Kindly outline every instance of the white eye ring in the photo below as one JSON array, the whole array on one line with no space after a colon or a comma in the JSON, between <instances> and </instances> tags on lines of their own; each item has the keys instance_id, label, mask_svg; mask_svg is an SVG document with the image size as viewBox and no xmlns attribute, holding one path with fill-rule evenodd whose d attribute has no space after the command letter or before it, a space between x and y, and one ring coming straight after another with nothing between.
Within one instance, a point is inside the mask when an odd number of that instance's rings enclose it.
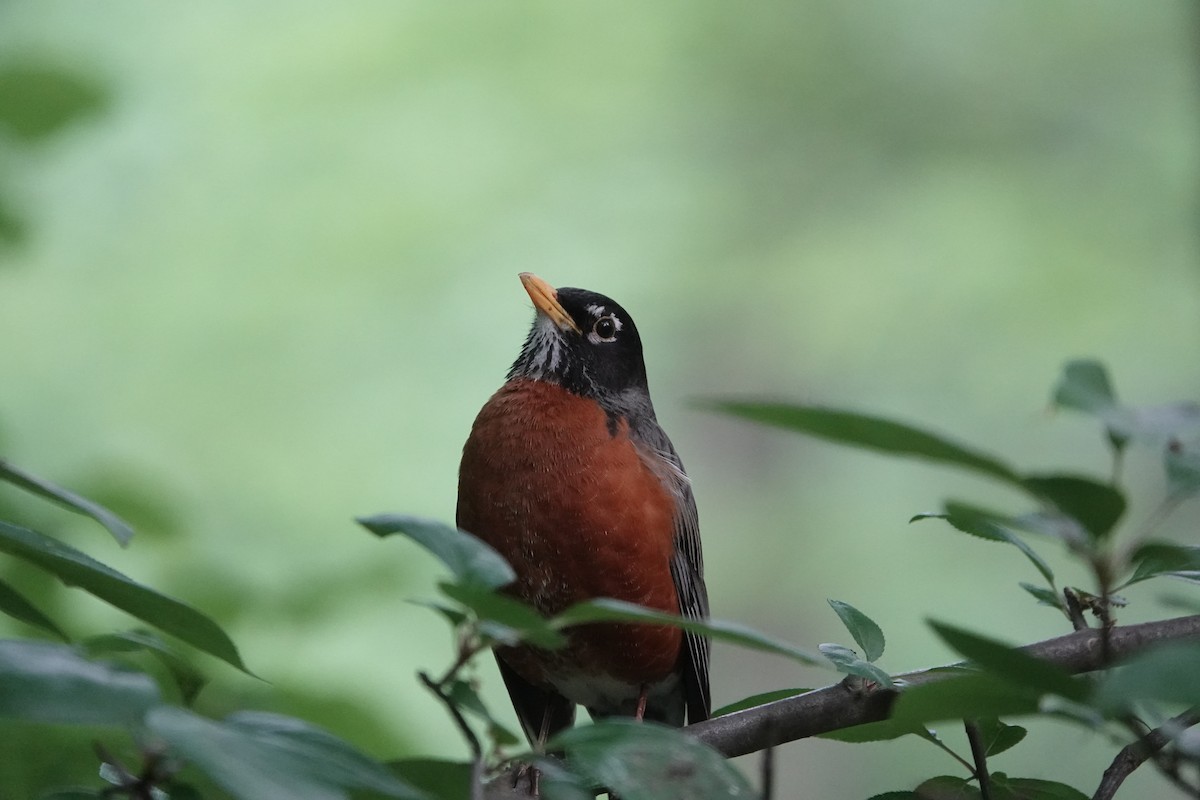
<instances>
[{"instance_id":1,"label":"white eye ring","mask_svg":"<svg viewBox=\"0 0 1200 800\"><path fill-rule=\"evenodd\" d=\"M594 344L613 342L616 338L617 333L621 330L621 324L618 318L611 314L603 316L596 320L591 331L587 335L588 339Z\"/></svg>"}]
</instances>

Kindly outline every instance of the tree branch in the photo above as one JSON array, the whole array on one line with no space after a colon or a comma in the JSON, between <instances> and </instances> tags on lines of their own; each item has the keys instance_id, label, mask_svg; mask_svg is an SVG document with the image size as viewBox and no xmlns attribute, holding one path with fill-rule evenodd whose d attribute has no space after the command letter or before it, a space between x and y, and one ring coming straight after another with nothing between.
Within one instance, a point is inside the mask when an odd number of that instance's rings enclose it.
<instances>
[{"instance_id":1,"label":"tree branch","mask_svg":"<svg viewBox=\"0 0 1200 800\"><path fill-rule=\"evenodd\" d=\"M854 693L840 683L800 695L691 725L684 730L728 757L735 757L788 742L858 725L887 719L898 692L882 688L870 694ZM1024 652L1054 664L1073 674L1097 670L1154 644L1187 639L1200 639L1200 615L1112 628L1108 634L1108 659L1104 657L1101 630L1087 629L1022 647ZM909 686L945 679L946 673L935 670L920 670L895 677Z\"/></svg>"},{"instance_id":2,"label":"tree branch","mask_svg":"<svg viewBox=\"0 0 1200 800\"><path fill-rule=\"evenodd\" d=\"M1159 728L1148 732L1122 749L1104 773L1101 783L1092 800L1111 800L1125 779L1148 759L1154 756L1171 742L1172 738L1184 729L1200 723L1200 710L1193 708L1173 718ZM1168 775L1168 777L1177 780L1178 776ZM1185 790L1192 790L1185 786Z\"/></svg>"},{"instance_id":3,"label":"tree branch","mask_svg":"<svg viewBox=\"0 0 1200 800\"><path fill-rule=\"evenodd\" d=\"M986 751L977 722L970 720L965 720L964 727L971 750L974 763L973 771L979 784L981 800L991 800L990 776L986 760Z\"/></svg>"}]
</instances>

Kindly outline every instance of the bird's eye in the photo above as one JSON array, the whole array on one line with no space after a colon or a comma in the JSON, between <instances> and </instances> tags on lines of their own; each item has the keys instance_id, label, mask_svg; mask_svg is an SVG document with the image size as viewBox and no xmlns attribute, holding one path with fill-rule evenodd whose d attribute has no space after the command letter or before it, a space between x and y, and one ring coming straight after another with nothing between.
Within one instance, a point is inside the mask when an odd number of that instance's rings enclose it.
<instances>
[{"instance_id":1,"label":"bird's eye","mask_svg":"<svg viewBox=\"0 0 1200 800\"><path fill-rule=\"evenodd\" d=\"M619 323L610 315L606 315L596 320L593 327L593 333L598 340L604 342L611 342L615 340L616 334L620 327Z\"/></svg>"}]
</instances>

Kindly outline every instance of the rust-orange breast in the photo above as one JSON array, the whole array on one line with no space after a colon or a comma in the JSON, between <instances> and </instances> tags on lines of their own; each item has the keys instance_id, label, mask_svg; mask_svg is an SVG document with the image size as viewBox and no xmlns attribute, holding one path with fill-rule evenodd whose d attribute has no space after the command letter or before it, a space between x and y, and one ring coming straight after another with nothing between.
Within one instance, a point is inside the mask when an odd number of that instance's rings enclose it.
<instances>
[{"instance_id":1,"label":"rust-orange breast","mask_svg":"<svg viewBox=\"0 0 1200 800\"><path fill-rule=\"evenodd\" d=\"M556 614L575 602L596 597L611 597L678 614L678 599L669 568L673 552L675 506L673 497L642 457L622 420L611 433L605 412L595 403L546 382L518 379L504 385L480 411L464 450L459 483L457 525L491 544L512 564L519 578L509 591L546 614ZM570 646L553 654L528 652L506 654L506 660L530 682L545 683L549 672L595 672L637 685L658 681L675 669L682 639L678 629L645 625L599 624L579 627L570 636Z\"/></svg>"}]
</instances>

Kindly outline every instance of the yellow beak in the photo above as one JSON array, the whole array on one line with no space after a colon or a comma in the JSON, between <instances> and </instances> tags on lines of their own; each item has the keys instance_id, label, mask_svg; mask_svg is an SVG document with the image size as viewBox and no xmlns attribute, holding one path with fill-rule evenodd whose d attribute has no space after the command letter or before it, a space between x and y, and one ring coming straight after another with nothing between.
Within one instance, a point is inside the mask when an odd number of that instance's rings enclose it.
<instances>
[{"instance_id":1,"label":"yellow beak","mask_svg":"<svg viewBox=\"0 0 1200 800\"><path fill-rule=\"evenodd\" d=\"M542 279L532 273L524 272L518 275L524 287L538 311L546 315L562 330L572 330L577 333L582 333L580 328L557 300L557 290Z\"/></svg>"}]
</instances>

